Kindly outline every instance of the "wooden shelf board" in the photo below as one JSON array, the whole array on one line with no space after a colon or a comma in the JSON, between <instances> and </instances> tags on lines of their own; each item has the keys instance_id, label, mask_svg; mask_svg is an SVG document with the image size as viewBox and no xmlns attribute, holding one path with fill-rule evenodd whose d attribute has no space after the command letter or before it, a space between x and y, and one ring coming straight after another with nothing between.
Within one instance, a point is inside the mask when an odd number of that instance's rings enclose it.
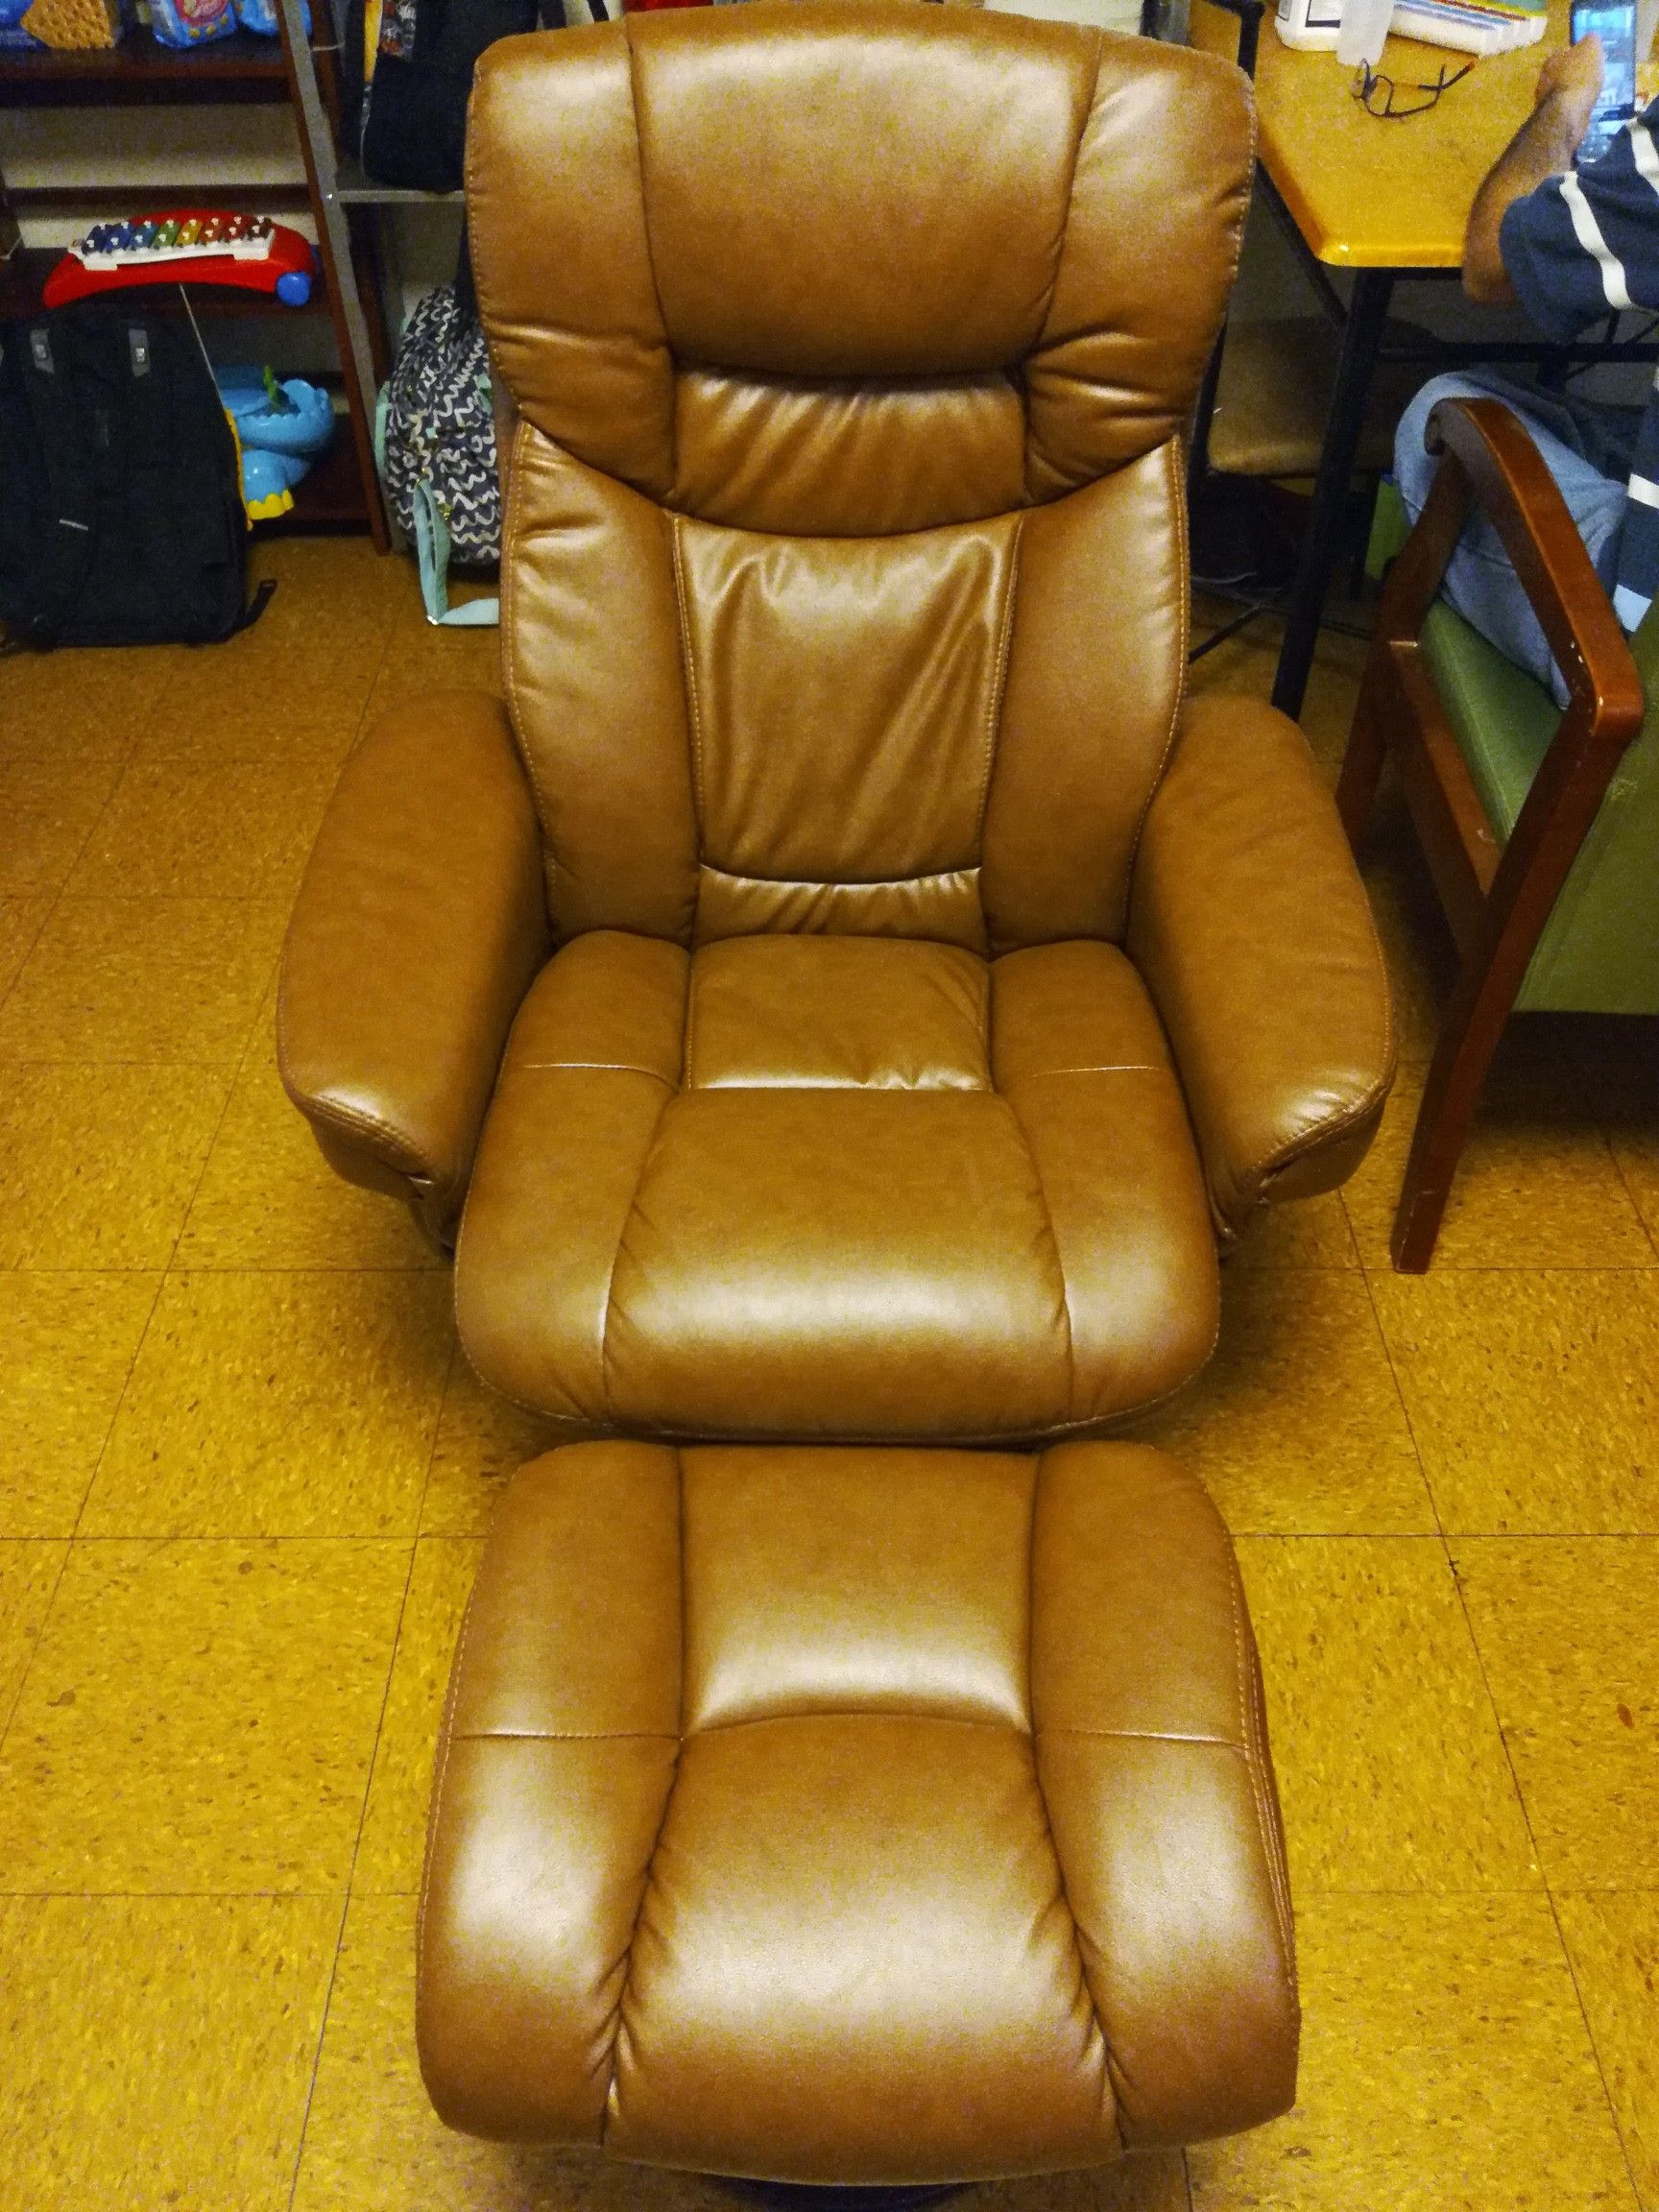
<instances>
[{"instance_id":1,"label":"wooden shelf board","mask_svg":"<svg viewBox=\"0 0 1659 2212\"><path fill-rule=\"evenodd\" d=\"M8 185L8 196L13 209L55 208L68 212L116 207L127 213L147 213L178 206L200 206L265 212L275 208L310 210L309 193L303 179L289 179L265 183L221 181L208 185L186 183Z\"/></svg>"},{"instance_id":2,"label":"wooden shelf board","mask_svg":"<svg viewBox=\"0 0 1659 2212\"><path fill-rule=\"evenodd\" d=\"M133 29L111 49L68 51L0 51L0 105L162 104L204 98L217 102L286 102L287 86L280 41L243 32L189 49L167 48L146 31Z\"/></svg>"}]
</instances>

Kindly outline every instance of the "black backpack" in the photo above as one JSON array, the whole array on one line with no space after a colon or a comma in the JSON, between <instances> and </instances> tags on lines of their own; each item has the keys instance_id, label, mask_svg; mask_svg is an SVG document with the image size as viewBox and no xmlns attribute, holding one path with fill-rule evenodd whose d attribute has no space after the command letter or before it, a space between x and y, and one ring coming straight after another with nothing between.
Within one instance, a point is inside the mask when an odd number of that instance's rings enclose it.
<instances>
[{"instance_id":1,"label":"black backpack","mask_svg":"<svg viewBox=\"0 0 1659 2212\"><path fill-rule=\"evenodd\" d=\"M199 642L225 638L253 618L269 592L246 608L246 526L235 442L198 338L188 321L93 301L0 326L0 620L12 637L43 645Z\"/></svg>"},{"instance_id":2,"label":"black backpack","mask_svg":"<svg viewBox=\"0 0 1659 2212\"><path fill-rule=\"evenodd\" d=\"M563 0L384 0L372 70L364 86L364 0L349 0L344 43L348 115L361 106L360 154L365 175L379 182L406 188L450 192L462 189L467 107L475 64L485 49L498 37L534 31L541 20L549 28L565 27ZM605 17L604 0L591 9L596 21Z\"/></svg>"}]
</instances>

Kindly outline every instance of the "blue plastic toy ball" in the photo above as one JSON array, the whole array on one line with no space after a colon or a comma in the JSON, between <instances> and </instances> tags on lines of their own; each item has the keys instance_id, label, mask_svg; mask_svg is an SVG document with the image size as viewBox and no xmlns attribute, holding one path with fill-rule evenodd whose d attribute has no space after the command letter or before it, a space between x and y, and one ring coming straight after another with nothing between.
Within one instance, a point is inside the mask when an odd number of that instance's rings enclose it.
<instances>
[{"instance_id":1,"label":"blue plastic toy ball","mask_svg":"<svg viewBox=\"0 0 1659 2212\"><path fill-rule=\"evenodd\" d=\"M298 270L285 272L278 277L276 288L276 297L285 303L295 307L304 306L312 294L312 278L309 273Z\"/></svg>"}]
</instances>

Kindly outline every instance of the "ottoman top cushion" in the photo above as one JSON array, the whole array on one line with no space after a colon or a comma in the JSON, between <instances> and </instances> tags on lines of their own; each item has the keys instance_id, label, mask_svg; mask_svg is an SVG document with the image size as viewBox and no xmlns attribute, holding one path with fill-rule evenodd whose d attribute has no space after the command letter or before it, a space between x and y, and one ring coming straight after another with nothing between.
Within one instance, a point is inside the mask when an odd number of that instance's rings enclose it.
<instances>
[{"instance_id":1,"label":"ottoman top cushion","mask_svg":"<svg viewBox=\"0 0 1659 2212\"><path fill-rule=\"evenodd\" d=\"M1200 1487L1157 1453L1131 1446L1076 1443L1036 1455L861 1449L697 1448L611 1443L569 1446L522 1470L500 1508L459 1651L437 1779L421 1928L420 2032L427 2085L445 2119L489 2136L597 2145L634 2160L800 2181L902 2182L1087 2166L1132 2148L1229 2131L1285 2108L1294 2089L1296 2019L1287 1896L1253 1645L1228 1536Z\"/></svg>"}]
</instances>

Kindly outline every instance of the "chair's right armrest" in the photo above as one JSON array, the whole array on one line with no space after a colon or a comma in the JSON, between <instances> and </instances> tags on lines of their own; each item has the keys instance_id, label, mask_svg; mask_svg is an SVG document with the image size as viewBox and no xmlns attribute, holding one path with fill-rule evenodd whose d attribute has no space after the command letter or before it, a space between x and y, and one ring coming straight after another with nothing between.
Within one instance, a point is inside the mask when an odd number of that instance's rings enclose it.
<instances>
[{"instance_id":1,"label":"chair's right armrest","mask_svg":"<svg viewBox=\"0 0 1659 2212\"><path fill-rule=\"evenodd\" d=\"M451 1242L509 1027L549 947L538 816L503 705L485 693L458 692L429 697L375 726L348 761L322 826L287 932L278 998L277 1042L282 1079L332 1166L351 1182L404 1196L435 1242Z\"/></svg>"}]
</instances>

